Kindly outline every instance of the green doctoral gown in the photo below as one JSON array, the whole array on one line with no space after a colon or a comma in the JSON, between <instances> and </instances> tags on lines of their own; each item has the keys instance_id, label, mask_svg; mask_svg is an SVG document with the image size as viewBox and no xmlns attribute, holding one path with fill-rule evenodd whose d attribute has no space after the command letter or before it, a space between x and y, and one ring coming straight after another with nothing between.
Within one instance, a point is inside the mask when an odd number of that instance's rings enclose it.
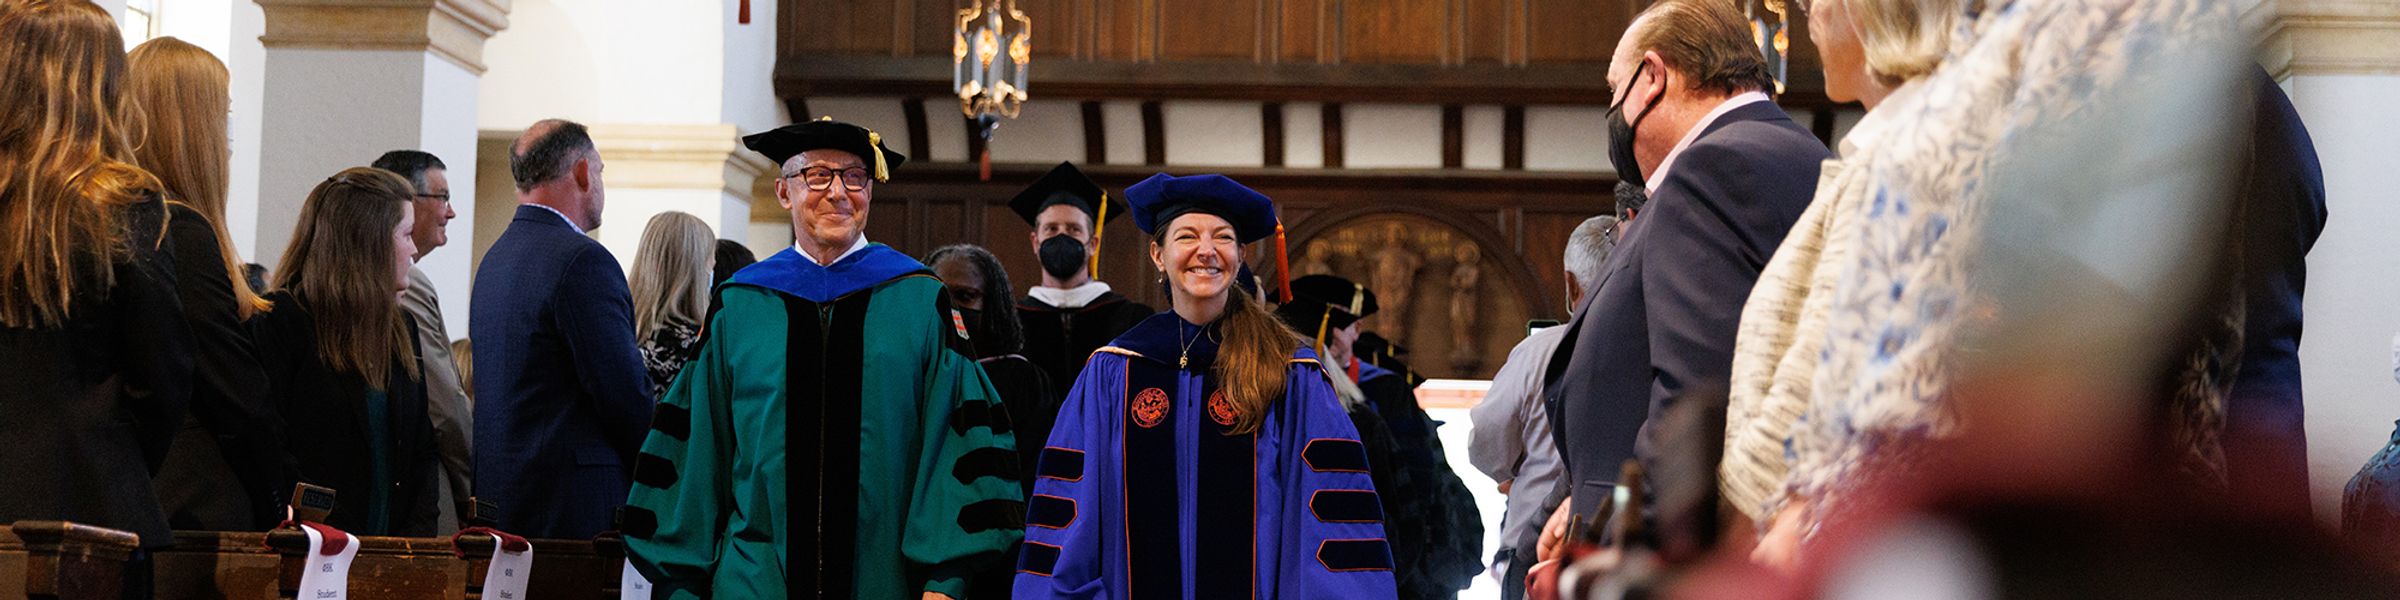
<instances>
[{"instance_id":1,"label":"green doctoral gown","mask_svg":"<svg viewBox=\"0 0 2400 600\"><path fill-rule=\"evenodd\" d=\"M921 263L876 243L823 268L791 248L741 271L717 291L722 307L712 316L699 354L677 378L658 405L652 431L642 447L622 527L630 559L661 597L788 598L914 598L926 590L962 597L969 576L996 566L1022 534L1023 499L1007 412L951 323L942 285Z\"/></svg>"}]
</instances>

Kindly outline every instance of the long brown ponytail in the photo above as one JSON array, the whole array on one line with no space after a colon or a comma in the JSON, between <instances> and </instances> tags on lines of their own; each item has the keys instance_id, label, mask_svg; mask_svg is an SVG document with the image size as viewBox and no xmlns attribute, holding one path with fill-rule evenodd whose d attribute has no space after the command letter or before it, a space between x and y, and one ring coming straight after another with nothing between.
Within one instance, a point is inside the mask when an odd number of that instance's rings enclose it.
<instances>
[{"instance_id":1,"label":"long brown ponytail","mask_svg":"<svg viewBox=\"0 0 2400 600\"><path fill-rule=\"evenodd\" d=\"M1219 321L1223 338L1216 361L1217 375L1228 400L1237 411L1231 434L1240 435L1258 431L1268 410L1285 394L1289 360L1301 344L1300 336L1261 305L1259 300L1238 287L1229 287L1227 305Z\"/></svg>"}]
</instances>

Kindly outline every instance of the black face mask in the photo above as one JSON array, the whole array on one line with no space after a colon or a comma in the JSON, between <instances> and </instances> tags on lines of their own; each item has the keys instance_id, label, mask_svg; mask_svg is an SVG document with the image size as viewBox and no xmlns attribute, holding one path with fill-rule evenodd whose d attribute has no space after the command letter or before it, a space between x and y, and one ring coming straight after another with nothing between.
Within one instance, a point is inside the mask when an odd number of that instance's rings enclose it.
<instances>
[{"instance_id":1,"label":"black face mask","mask_svg":"<svg viewBox=\"0 0 2400 600\"><path fill-rule=\"evenodd\" d=\"M1085 244L1067 235L1061 234L1049 237L1040 244L1038 251L1040 262L1045 273L1060 279L1068 279L1087 266L1088 255Z\"/></svg>"},{"instance_id":2,"label":"black face mask","mask_svg":"<svg viewBox=\"0 0 2400 600\"><path fill-rule=\"evenodd\" d=\"M1623 102L1630 99L1630 87L1639 79L1648 63L1639 64L1627 82L1627 95L1609 107L1607 113L1610 159L1618 174L1620 181L1631 183L1637 186L1645 185L1644 177L1635 154L1635 133L1638 126L1656 106L1661 98L1654 98L1650 106L1646 107L1629 123L1623 115Z\"/></svg>"}]
</instances>

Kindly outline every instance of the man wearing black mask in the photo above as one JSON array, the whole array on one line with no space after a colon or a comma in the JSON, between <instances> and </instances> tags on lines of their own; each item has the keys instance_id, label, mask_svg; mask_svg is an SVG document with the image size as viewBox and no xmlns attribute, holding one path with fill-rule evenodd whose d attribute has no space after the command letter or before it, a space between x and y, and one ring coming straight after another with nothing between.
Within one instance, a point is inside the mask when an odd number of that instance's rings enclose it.
<instances>
[{"instance_id":1,"label":"man wearing black mask","mask_svg":"<svg viewBox=\"0 0 2400 600\"><path fill-rule=\"evenodd\" d=\"M1621 180L1635 185L1647 201L1620 196L1620 203L1641 205L1627 225L1553 362L1544 395L1568 474L1560 488L1571 490L1573 502L1561 507L1589 520L1629 457L1649 461L1656 446L1646 422L1690 390L1727 384L1740 312L1761 269L1810 200L1827 149L1769 99L1773 81L1742 15L1728 5L1696 0L1661 0L1643 11L1622 37L1607 74L1612 92L1608 114L1611 158Z\"/></svg>"},{"instance_id":2,"label":"man wearing black mask","mask_svg":"<svg viewBox=\"0 0 2400 600\"><path fill-rule=\"evenodd\" d=\"M1047 373L1053 392L1061 398L1070 390L1089 354L1157 311L1114 292L1108 284L1095 280L1092 272L1098 245L1104 240L1099 228L1125 211L1123 201L1112 197L1070 163L1062 163L1011 200L1009 206L1032 227L1028 237L1042 263L1041 283L1016 302L1023 331L1023 353Z\"/></svg>"}]
</instances>

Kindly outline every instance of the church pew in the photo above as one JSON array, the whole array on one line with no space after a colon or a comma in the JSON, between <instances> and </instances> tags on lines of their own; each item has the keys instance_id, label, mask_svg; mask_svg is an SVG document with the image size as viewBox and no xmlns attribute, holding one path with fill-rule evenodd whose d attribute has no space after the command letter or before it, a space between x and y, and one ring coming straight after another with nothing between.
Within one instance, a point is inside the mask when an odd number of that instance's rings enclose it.
<instances>
[{"instance_id":1,"label":"church pew","mask_svg":"<svg viewBox=\"0 0 2400 600\"><path fill-rule=\"evenodd\" d=\"M60 521L19 521L0 530L0 599L65 600L116 600L124 595L126 562L139 547L139 537L130 532Z\"/></svg>"},{"instance_id":2,"label":"church pew","mask_svg":"<svg viewBox=\"0 0 2400 600\"><path fill-rule=\"evenodd\" d=\"M154 554L159 600L269 600L291 597L298 587L307 544L306 535L294 529L268 532L177 532L174 546ZM457 598L466 587L467 565L454 554L447 539L361 536L359 552L350 568L348 590L356 600Z\"/></svg>"},{"instance_id":3,"label":"church pew","mask_svg":"<svg viewBox=\"0 0 2400 600\"><path fill-rule=\"evenodd\" d=\"M524 600L588 600L617 598L623 559L621 541L608 533L592 541L544 539L527 540L534 546L533 567ZM458 539L458 550L466 557L467 567L466 599L477 600L483 599L481 587L489 567L494 541L491 537L471 535Z\"/></svg>"}]
</instances>

